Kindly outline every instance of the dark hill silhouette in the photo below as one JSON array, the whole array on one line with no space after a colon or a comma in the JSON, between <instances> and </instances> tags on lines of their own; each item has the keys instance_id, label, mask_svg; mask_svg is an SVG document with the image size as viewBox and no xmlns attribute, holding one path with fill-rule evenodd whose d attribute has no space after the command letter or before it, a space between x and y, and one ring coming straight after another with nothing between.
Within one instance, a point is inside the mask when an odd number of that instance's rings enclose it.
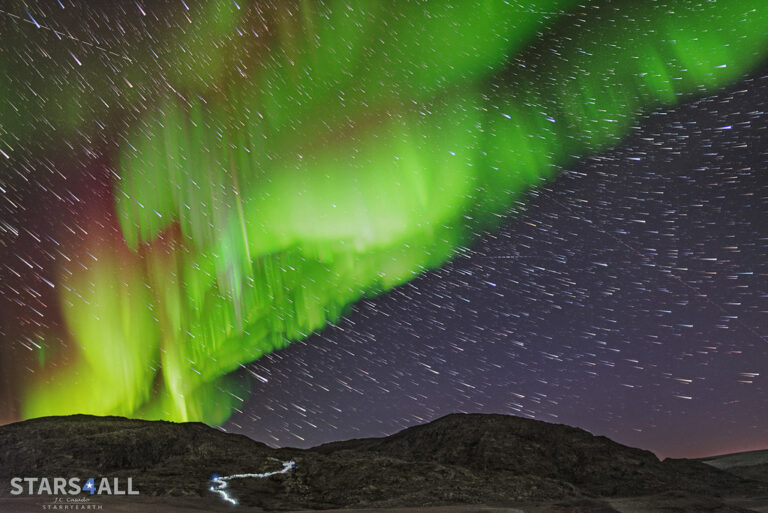
<instances>
[{"instance_id":1,"label":"dark hill silhouette","mask_svg":"<svg viewBox=\"0 0 768 513\"><path fill-rule=\"evenodd\" d=\"M725 489L739 489L741 479L725 472L714 472L710 466L694 460L667 460L662 462L651 452L622 445L578 428L512 416L488 414L451 414L430 423L411 427L389 437L362 439L331 443L315 447L313 451L328 454L346 450L380 454L408 461L429 461L446 465L456 465L482 472L509 472L567 482L586 492L600 496L637 495L675 489L698 491L711 490L715 487Z\"/></svg>"},{"instance_id":2,"label":"dark hill silhouette","mask_svg":"<svg viewBox=\"0 0 768 513\"><path fill-rule=\"evenodd\" d=\"M768 450L758 450L715 456L707 458L702 458L701 461L720 469L726 470L730 473L740 476L747 479L751 479L768 483Z\"/></svg>"},{"instance_id":3,"label":"dark hill silhouette","mask_svg":"<svg viewBox=\"0 0 768 513\"><path fill-rule=\"evenodd\" d=\"M548 504L548 511L613 511L610 501L642 496L664 501L690 502L694 497L698 508L724 512L750 511L724 505L715 496L768 496L768 485L692 460L658 460L652 453L622 445L576 428L503 415L455 414L384 437L337 442L306 450L285 448L274 449L243 436L230 434L198 423L180 424L83 415L41 418L0 427L0 496L8 497L10 479L15 476L132 477L143 498L154 495L160 502L174 496L198 497L212 508L222 506L221 498L210 491L211 476L279 471L283 461L296 461L294 470L264 478L230 480L228 490L242 505L277 510L294 510L311 508L414 507L465 504L503 505ZM690 511L678 506L675 511Z\"/></svg>"}]
</instances>

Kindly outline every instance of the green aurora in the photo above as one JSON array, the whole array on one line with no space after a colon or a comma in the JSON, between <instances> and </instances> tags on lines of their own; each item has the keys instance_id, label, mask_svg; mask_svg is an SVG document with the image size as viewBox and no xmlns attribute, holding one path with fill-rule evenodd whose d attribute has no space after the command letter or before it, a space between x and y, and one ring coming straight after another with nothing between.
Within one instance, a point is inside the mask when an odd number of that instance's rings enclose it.
<instances>
[{"instance_id":1,"label":"green aurora","mask_svg":"<svg viewBox=\"0 0 768 513\"><path fill-rule=\"evenodd\" d=\"M616 144L649 109L668 107L692 95L702 95L737 80L761 62L768 47L768 4L763 0L663 1L644 0L583 2L552 0L506 2L486 0L479 2L384 3L298 2L294 16L281 18L266 53L241 52L244 68L232 75L199 39L192 39L169 80L185 93L162 98L132 128L119 153L114 198L126 249L98 243L90 250L97 257L88 268L61 278L61 306L68 331L79 347L70 364L28 385L21 408L24 418L76 412L222 424L243 398L228 373L336 321L359 299L378 295L448 261L485 230L493 230L525 191L554 176L560 167ZM214 38L235 32L245 15L228 0L207 4L212 16L204 27ZM219 45L217 51L239 51Z\"/></svg>"}]
</instances>

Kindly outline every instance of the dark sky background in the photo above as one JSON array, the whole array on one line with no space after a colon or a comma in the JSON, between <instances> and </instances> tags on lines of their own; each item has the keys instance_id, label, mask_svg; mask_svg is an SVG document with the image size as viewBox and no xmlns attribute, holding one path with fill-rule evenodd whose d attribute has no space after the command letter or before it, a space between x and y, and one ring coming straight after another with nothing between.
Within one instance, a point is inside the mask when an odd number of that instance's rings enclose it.
<instances>
[{"instance_id":1,"label":"dark sky background","mask_svg":"<svg viewBox=\"0 0 768 513\"><path fill-rule=\"evenodd\" d=\"M383 435L454 412L506 413L577 426L626 444L649 449L662 456L699 456L768 447L768 67L715 96L646 116L621 146L562 170L558 179L530 193L498 233L485 235L463 256L379 298L361 302L338 324L246 366L237 375L253 392L224 428L274 445L309 446L333 440ZM35 141L10 167L5 157L0 162L0 268L0 343L12 345L0 355L0 423L11 420L17 399L10 385L12 375L29 372L30 354L18 334L29 329L54 330L60 323L52 289L46 284L61 261L54 238L67 226L74 230L110 210L112 172L98 154L113 151L120 142L97 131L76 144L51 151L50 141L58 135L32 116ZM26 60L39 45L49 50L61 45L53 35L2 15L0 28L17 38L12 56L25 76L35 77L35 66ZM50 77L65 82L76 78L57 72ZM77 17L60 24L78 27ZM138 26L127 35L143 35ZM62 64L71 58L62 50Z\"/></svg>"},{"instance_id":2,"label":"dark sky background","mask_svg":"<svg viewBox=\"0 0 768 513\"><path fill-rule=\"evenodd\" d=\"M620 147L562 170L559 179L533 192L498 233L485 235L465 256L379 298L362 302L339 324L247 366L240 376L251 381L252 397L225 427L273 445L308 446L333 440L383 435L454 412L506 413L577 426L629 445L650 449L662 456L687 457L768 448L768 191L768 68L719 94L645 117Z\"/></svg>"}]
</instances>

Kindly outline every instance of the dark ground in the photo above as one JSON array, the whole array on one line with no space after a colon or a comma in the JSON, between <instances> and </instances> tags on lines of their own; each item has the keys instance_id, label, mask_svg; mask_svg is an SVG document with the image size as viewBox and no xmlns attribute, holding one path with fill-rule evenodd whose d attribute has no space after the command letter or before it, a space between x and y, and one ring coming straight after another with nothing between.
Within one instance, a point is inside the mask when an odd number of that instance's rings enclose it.
<instances>
[{"instance_id":1,"label":"dark ground","mask_svg":"<svg viewBox=\"0 0 768 513\"><path fill-rule=\"evenodd\" d=\"M457 513L484 512L647 512L658 511L731 513L768 510L768 481L756 469L765 464L765 451L714 458L705 463L696 460L668 459L661 461L648 451L627 447L576 428L503 415L455 414L385 437L337 442L310 449L273 448L239 435L228 434L199 423L178 424L109 417L73 416L36 419L0 427L0 511L40 511L50 497L11 498L9 481L13 477L132 477L141 497L92 497L106 511L297 511L314 509L356 511L374 509L378 512L443 511ZM286 459L296 461L295 471L268 477L230 480L228 492L241 503L233 508L209 490L211 476L278 470Z\"/></svg>"}]
</instances>

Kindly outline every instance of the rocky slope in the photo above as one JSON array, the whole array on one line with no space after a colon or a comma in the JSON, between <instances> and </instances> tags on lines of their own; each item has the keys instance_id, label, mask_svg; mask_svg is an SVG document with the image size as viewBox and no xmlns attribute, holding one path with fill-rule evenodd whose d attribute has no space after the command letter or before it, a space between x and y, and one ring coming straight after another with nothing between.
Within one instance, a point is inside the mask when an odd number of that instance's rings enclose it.
<instances>
[{"instance_id":1,"label":"rocky slope","mask_svg":"<svg viewBox=\"0 0 768 513\"><path fill-rule=\"evenodd\" d=\"M751 479L768 483L768 450L743 452L712 457L702 459L701 461L716 468L724 470L747 479Z\"/></svg>"},{"instance_id":2,"label":"rocky slope","mask_svg":"<svg viewBox=\"0 0 768 513\"><path fill-rule=\"evenodd\" d=\"M714 472L700 461L667 459L661 463L653 453L621 445L603 437L595 436L581 429L511 416L478 414L472 415L455 414L437 420L431 423L410 428L386 438L357 440L327 444L312 450L330 455L344 450L385 455L408 461L429 461L446 465L457 465L481 473L504 473L533 476L570 484L584 493L602 496L639 495L667 490L686 490L701 492L720 487L729 490L739 490L744 486L739 478L724 472Z\"/></svg>"},{"instance_id":3,"label":"rocky slope","mask_svg":"<svg viewBox=\"0 0 768 513\"><path fill-rule=\"evenodd\" d=\"M144 500L149 496L201 497L206 501L221 501L221 497L211 492L211 476L277 471L285 460L297 462L293 471L264 478L245 478L228 481L227 492L243 506L275 510L381 507L421 507L451 504L479 504L504 506L548 504L551 511L617 511L610 504L625 498L648 496L672 497L679 502L687 497L708 497L709 511L749 511L723 505L718 496L768 496L768 484L742 477L694 460L658 460L652 453L622 445L575 428L502 415L465 415L455 414L382 438L338 442L307 450L271 448L243 436L228 434L198 423L179 424L82 415L36 419L0 427L0 496L8 496L9 481L13 476L132 477Z\"/></svg>"}]
</instances>

